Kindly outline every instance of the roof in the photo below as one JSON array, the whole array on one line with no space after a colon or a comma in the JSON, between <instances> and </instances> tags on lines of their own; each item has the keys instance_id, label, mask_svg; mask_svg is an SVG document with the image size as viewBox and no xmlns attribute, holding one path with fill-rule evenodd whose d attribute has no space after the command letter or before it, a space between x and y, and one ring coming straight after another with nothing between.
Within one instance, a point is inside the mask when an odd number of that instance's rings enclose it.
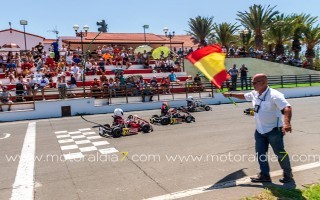
<instances>
[{"instance_id":1,"label":"roof","mask_svg":"<svg viewBox=\"0 0 320 200\"><path fill-rule=\"evenodd\" d=\"M174 45L174 42L183 42L183 46L186 47L191 48L189 47L197 48L198 46L198 44L192 36L188 35L176 35L172 38L172 42ZM173 45L171 46L175 47L174 46L178 47L179 46Z\"/></svg>"},{"instance_id":2,"label":"roof","mask_svg":"<svg viewBox=\"0 0 320 200\"><path fill-rule=\"evenodd\" d=\"M169 43L169 39L160 35L153 34L151 33L146 33L144 36L144 33L101 33L95 40L93 43L100 44L110 43L127 44L141 44L145 43L146 40L147 43L158 44L167 44ZM86 37L83 38L83 43L91 43L92 39L96 37L97 33L95 32L88 32ZM70 43L80 43L81 39L79 36L78 38L74 39L63 39L63 42ZM184 42L180 41L173 41L170 43L174 44L178 44L180 45Z\"/></svg>"},{"instance_id":3,"label":"roof","mask_svg":"<svg viewBox=\"0 0 320 200\"><path fill-rule=\"evenodd\" d=\"M55 41L57 40L55 39L46 39L42 42L45 44L50 44L54 42Z\"/></svg>"},{"instance_id":4,"label":"roof","mask_svg":"<svg viewBox=\"0 0 320 200\"><path fill-rule=\"evenodd\" d=\"M0 34L2 32L6 32L10 31L14 32L25 33L22 31L21 31L14 29L10 28L12 29L8 29L0 30ZM34 37L38 37L44 40L45 38L41 36L29 33L25 32L26 36L27 35L34 36Z\"/></svg>"}]
</instances>

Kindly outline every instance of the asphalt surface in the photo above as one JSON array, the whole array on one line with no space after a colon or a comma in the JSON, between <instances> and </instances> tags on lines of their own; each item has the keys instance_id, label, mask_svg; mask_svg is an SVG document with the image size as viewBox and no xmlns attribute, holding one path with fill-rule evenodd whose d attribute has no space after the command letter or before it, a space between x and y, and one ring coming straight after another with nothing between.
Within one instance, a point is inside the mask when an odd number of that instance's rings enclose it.
<instances>
[{"instance_id":1,"label":"asphalt surface","mask_svg":"<svg viewBox=\"0 0 320 200\"><path fill-rule=\"evenodd\" d=\"M10 162L7 157L14 156L20 156L29 123L36 122L36 149L35 154L39 160L34 161L34 187L33 191L34 199L57 199L61 200L84 199L148 199L168 194L208 185L214 186L218 184L256 174L258 170L258 164L254 159L254 126L253 117L242 114L244 109L250 107L250 103L242 103L237 106L230 104L212 106L213 111L193 113L197 122L163 126L153 125L154 132L146 134L141 134L119 138L107 138L97 137L98 129L94 125L84 121L79 117L25 121L0 124L0 199L10 199L16 178L19 159ZM285 146L290 158L295 155L295 161L292 161L292 166L298 166L310 163L319 162L320 146L320 132L318 124L320 119L319 104L320 97L289 99L293 107L293 117L292 121L293 131L285 136ZM213 189L204 193L188 196L181 199L240 199L245 196L253 196L262 190L262 184L248 184L227 188ZM301 188L304 184L317 182L320 176L319 167L295 173L296 185ZM111 114L86 116L87 119L102 124L111 123L112 119ZM159 114L160 110L149 110L149 111L125 113L125 116L136 114L143 118L148 119L154 114ZM271 171L280 170L279 164L275 161L270 163ZM273 177L273 184L283 187L278 181L278 177ZM312 158L305 159L307 155L316 155ZM67 159L71 155L76 155L75 159ZM9 137L3 138L8 133Z\"/></svg>"}]
</instances>

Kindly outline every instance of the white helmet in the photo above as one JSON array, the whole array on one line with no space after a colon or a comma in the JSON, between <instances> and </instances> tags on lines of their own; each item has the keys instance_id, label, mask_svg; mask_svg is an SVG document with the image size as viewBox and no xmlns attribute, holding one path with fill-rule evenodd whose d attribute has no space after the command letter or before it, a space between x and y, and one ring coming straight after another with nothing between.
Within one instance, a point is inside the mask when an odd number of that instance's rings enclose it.
<instances>
[{"instance_id":1,"label":"white helmet","mask_svg":"<svg viewBox=\"0 0 320 200\"><path fill-rule=\"evenodd\" d=\"M120 108L116 108L114 111L114 115L117 116L122 117L124 113L122 109Z\"/></svg>"},{"instance_id":2,"label":"white helmet","mask_svg":"<svg viewBox=\"0 0 320 200\"><path fill-rule=\"evenodd\" d=\"M192 101L193 99L193 97L192 96L188 96L187 100Z\"/></svg>"}]
</instances>

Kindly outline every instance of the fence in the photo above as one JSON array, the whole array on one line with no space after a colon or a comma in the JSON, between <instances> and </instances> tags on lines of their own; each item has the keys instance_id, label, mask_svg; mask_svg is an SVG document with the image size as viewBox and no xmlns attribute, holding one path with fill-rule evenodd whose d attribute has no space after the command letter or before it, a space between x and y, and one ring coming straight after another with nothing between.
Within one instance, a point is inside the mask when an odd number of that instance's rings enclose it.
<instances>
[{"instance_id":1,"label":"fence","mask_svg":"<svg viewBox=\"0 0 320 200\"><path fill-rule=\"evenodd\" d=\"M41 91L36 90L30 91L26 96L24 91L11 91L12 96L12 100L18 103L21 102L30 102L46 99L46 100L59 99L74 98L93 97L97 99L105 99L107 104L114 102L128 103L136 101L149 101L152 95L153 100L160 101L166 99L174 100L178 98L188 97L190 95L196 95L200 98L207 97L212 97L217 90L215 86L210 82L202 82L201 84L197 84L184 82L172 83L168 85L152 87L149 86L143 89L138 89L135 85L128 86L130 85L121 86L113 88L105 87L93 89L89 87L80 87L73 89L63 89L49 88L44 90L44 94L43 97ZM296 87L300 84L306 84L311 86L316 83L320 83L320 74L312 74L308 75L294 75L272 76L268 77L268 82L271 87L275 86L283 88L292 85ZM225 81L222 87L225 90L230 89L231 82ZM248 77L247 80L249 90L253 89L251 82L252 77ZM240 78L237 78L237 87L240 91Z\"/></svg>"}]
</instances>

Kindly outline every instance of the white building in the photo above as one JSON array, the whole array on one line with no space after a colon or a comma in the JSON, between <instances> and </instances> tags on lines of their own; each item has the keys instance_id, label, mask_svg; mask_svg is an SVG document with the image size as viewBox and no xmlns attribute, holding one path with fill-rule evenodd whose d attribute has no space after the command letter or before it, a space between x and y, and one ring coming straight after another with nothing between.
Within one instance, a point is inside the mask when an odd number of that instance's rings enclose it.
<instances>
[{"instance_id":1,"label":"white building","mask_svg":"<svg viewBox=\"0 0 320 200\"><path fill-rule=\"evenodd\" d=\"M26 48L27 50L31 50L32 47L34 47L40 43L38 42L44 42L45 38L41 36L36 35L26 32L24 35L24 32L14 29L6 29L4 30L0 30L0 46L2 47L3 45L12 43L16 44L21 48L17 50L25 50L25 40L26 42ZM25 34L25 38L24 36ZM26 41L25 39L26 37Z\"/></svg>"}]
</instances>

